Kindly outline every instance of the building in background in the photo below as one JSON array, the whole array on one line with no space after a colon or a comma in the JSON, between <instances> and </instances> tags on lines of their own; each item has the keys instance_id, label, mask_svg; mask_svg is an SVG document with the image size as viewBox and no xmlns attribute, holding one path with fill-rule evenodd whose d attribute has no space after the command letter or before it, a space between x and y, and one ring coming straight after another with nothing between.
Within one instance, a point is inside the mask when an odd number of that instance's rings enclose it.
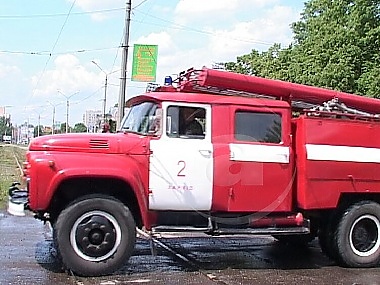
<instances>
[{"instance_id":1,"label":"building in background","mask_svg":"<svg viewBox=\"0 0 380 285\"><path fill-rule=\"evenodd\" d=\"M34 138L34 129L33 125L28 125L28 123L26 121L25 123L19 126L18 125L17 138L17 143L20 144L25 144L25 145L29 144L30 140Z\"/></svg>"},{"instance_id":2,"label":"building in background","mask_svg":"<svg viewBox=\"0 0 380 285\"><path fill-rule=\"evenodd\" d=\"M103 114L101 110L86 110L84 115L83 113L83 122L86 127L88 132L96 132L100 129L101 119L103 116Z\"/></svg>"}]
</instances>

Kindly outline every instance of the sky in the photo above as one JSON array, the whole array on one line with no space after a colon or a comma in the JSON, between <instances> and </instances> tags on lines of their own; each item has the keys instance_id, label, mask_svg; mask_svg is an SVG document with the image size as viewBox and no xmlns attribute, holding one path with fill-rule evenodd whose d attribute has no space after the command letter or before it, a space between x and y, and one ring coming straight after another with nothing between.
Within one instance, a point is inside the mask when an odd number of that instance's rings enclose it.
<instances>
[{"instance_id":1,"label":"sky","mask_svg":"<svg viewBox=\"0 0 380 285\"><path fill-rule=\"evenodd\" d=\"M67 101L69 104L69 126L80 123L86 110L103 110L105 78L107 74L106 107L107 111L118 102L122 57L122 44L125 36L126 0L14 0L0 2L0 107L5 107L6 113L11 115L12 123L19 125L27 122L34 125L40 124L48 126L52 124L53 113L56 122L66 123ZM265 51L275 43L280 43L282 47L288 46L292 41L291 23L299 20L305 1L297 0L131 0L132 4L127 65L126 99L144 93L147 83L130 81L133 50L134 44L145 44L158 45L157 70L156 83L163 84L165 75L173 75L190 68L212 67L214 63L235 61L238 56L250 53L252 49Z\"/></svg>"}]
</instances>

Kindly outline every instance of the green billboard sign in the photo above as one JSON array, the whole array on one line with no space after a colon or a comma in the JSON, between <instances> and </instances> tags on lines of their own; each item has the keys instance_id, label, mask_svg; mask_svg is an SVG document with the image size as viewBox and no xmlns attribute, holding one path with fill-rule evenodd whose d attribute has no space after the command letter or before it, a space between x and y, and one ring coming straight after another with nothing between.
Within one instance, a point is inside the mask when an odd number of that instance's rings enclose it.
<instances>
[{"instance_id":1,"label":"green billboard sign","mask_svg":"<svg viewBox=\"0 0 380 285\"><path fill-rule=\"evenodd\" d=\"M157 57L158 49L158 45L152 45L134 44L133 56L132 69L132 76L131 81L149 82L155 82L156 80Z\"/></svg>"}]
</instances>

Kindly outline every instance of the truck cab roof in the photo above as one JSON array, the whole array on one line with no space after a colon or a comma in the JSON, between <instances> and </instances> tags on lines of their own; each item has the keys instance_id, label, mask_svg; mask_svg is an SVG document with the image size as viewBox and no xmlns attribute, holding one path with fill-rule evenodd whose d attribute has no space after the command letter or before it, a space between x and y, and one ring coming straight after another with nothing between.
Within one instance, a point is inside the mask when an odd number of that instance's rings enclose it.
<instances>
[{"instance_id":1,"label":"truck cab roof","mask_svg":"<svg viewBox=\"0 0 380 285\"><path fill-rule=\"evenodd\" d=\"M238 96L219 95L199 93L175 92L151 92L131 98L127 102L127 106L129 107L140 102L145 101L154 101L158 102L167 101L179 102L194 103L207 103L213 105L231 105L254 106L268 106L272 108L285 108L290 107L289 103L285 101L268 99L257 98L253 98Z\"/></svg>"}]
</instances>

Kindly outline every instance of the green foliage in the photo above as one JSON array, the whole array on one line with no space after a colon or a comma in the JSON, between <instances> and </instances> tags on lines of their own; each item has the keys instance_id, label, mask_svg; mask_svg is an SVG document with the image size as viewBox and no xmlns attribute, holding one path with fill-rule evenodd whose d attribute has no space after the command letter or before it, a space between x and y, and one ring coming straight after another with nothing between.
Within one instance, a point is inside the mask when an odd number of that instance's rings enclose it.
<instances>
[{"instance_id":1,"label":"green foliage","mask_svg":"<svg viewBox=\"0 0 380 285\"><path fill-rule=\"evenodd\" d=\"M72 132L76 133L80 133L87 132L87 127L82 123L77 123L72 130Z\"/></svg>"},{"instance_id":2,"label":"green foliage","mask_svg":"<svg viewBox=\"0 0 380 285\"><path fill-rule=\"evenodd\" d=\"M3 135L8 134L6 135L11 135L12 133L11 123L10 123L9 119L4 116L2 117L0 117L0 137L1 135L0 142L2 139Z\"/></svg>"},{"instance_id":3,"label":"green foliage","mask_svg":"<svg viewBox=\"0 0 380 285\"><path fill-rule=\"evenodd\" d=\"M66 123L62 123L60 124L60 128L59 132L61 133L65 133L66 131ZM69 125L68 128L70 128Z\"/></svg>"},{"instance_id":4,"label":"green foliage","mask_svg":"<svg viewBox=\"0 0 380 285\"><path fill-rule=\"evenodd\" d=\"M13 181L17 181L22 182L22 186L25 187L24 182L21 178L21 171L17 162L18 161L21 165L25 158L25 150L19 147L7 145L0 144L0 205L0 209L5 207L8 196L8 189Z\"/></svg>"},{"instance_id":5,"label":"green foliage","mask_svg":"<svg viewBox=\"0 0 380 285\"><path fill-rule=\"evenodd\" d=\"M254 50L249 54L238 57L236 62L225 63L226 69L241 73L255 75L328 88L375 97L380 97L380 79L379 75L380 67L380 0L309 0L305 5L300 21L292 24L294 36L294 43L283 49L277 44L273 45L268 51L260 52Z\"/></svg>"},{"instance_id":6,"label":"green foliage","mask_svg":"<svg viewBox=\"0 0 380 285\"><path fill-rule=\"evenodd\" d=\"M45 135L43 131L43 126L41 125L37 126L35 126L34 129L34 137L36 137L40 136Z\"/></svg>"}]
</instances>

